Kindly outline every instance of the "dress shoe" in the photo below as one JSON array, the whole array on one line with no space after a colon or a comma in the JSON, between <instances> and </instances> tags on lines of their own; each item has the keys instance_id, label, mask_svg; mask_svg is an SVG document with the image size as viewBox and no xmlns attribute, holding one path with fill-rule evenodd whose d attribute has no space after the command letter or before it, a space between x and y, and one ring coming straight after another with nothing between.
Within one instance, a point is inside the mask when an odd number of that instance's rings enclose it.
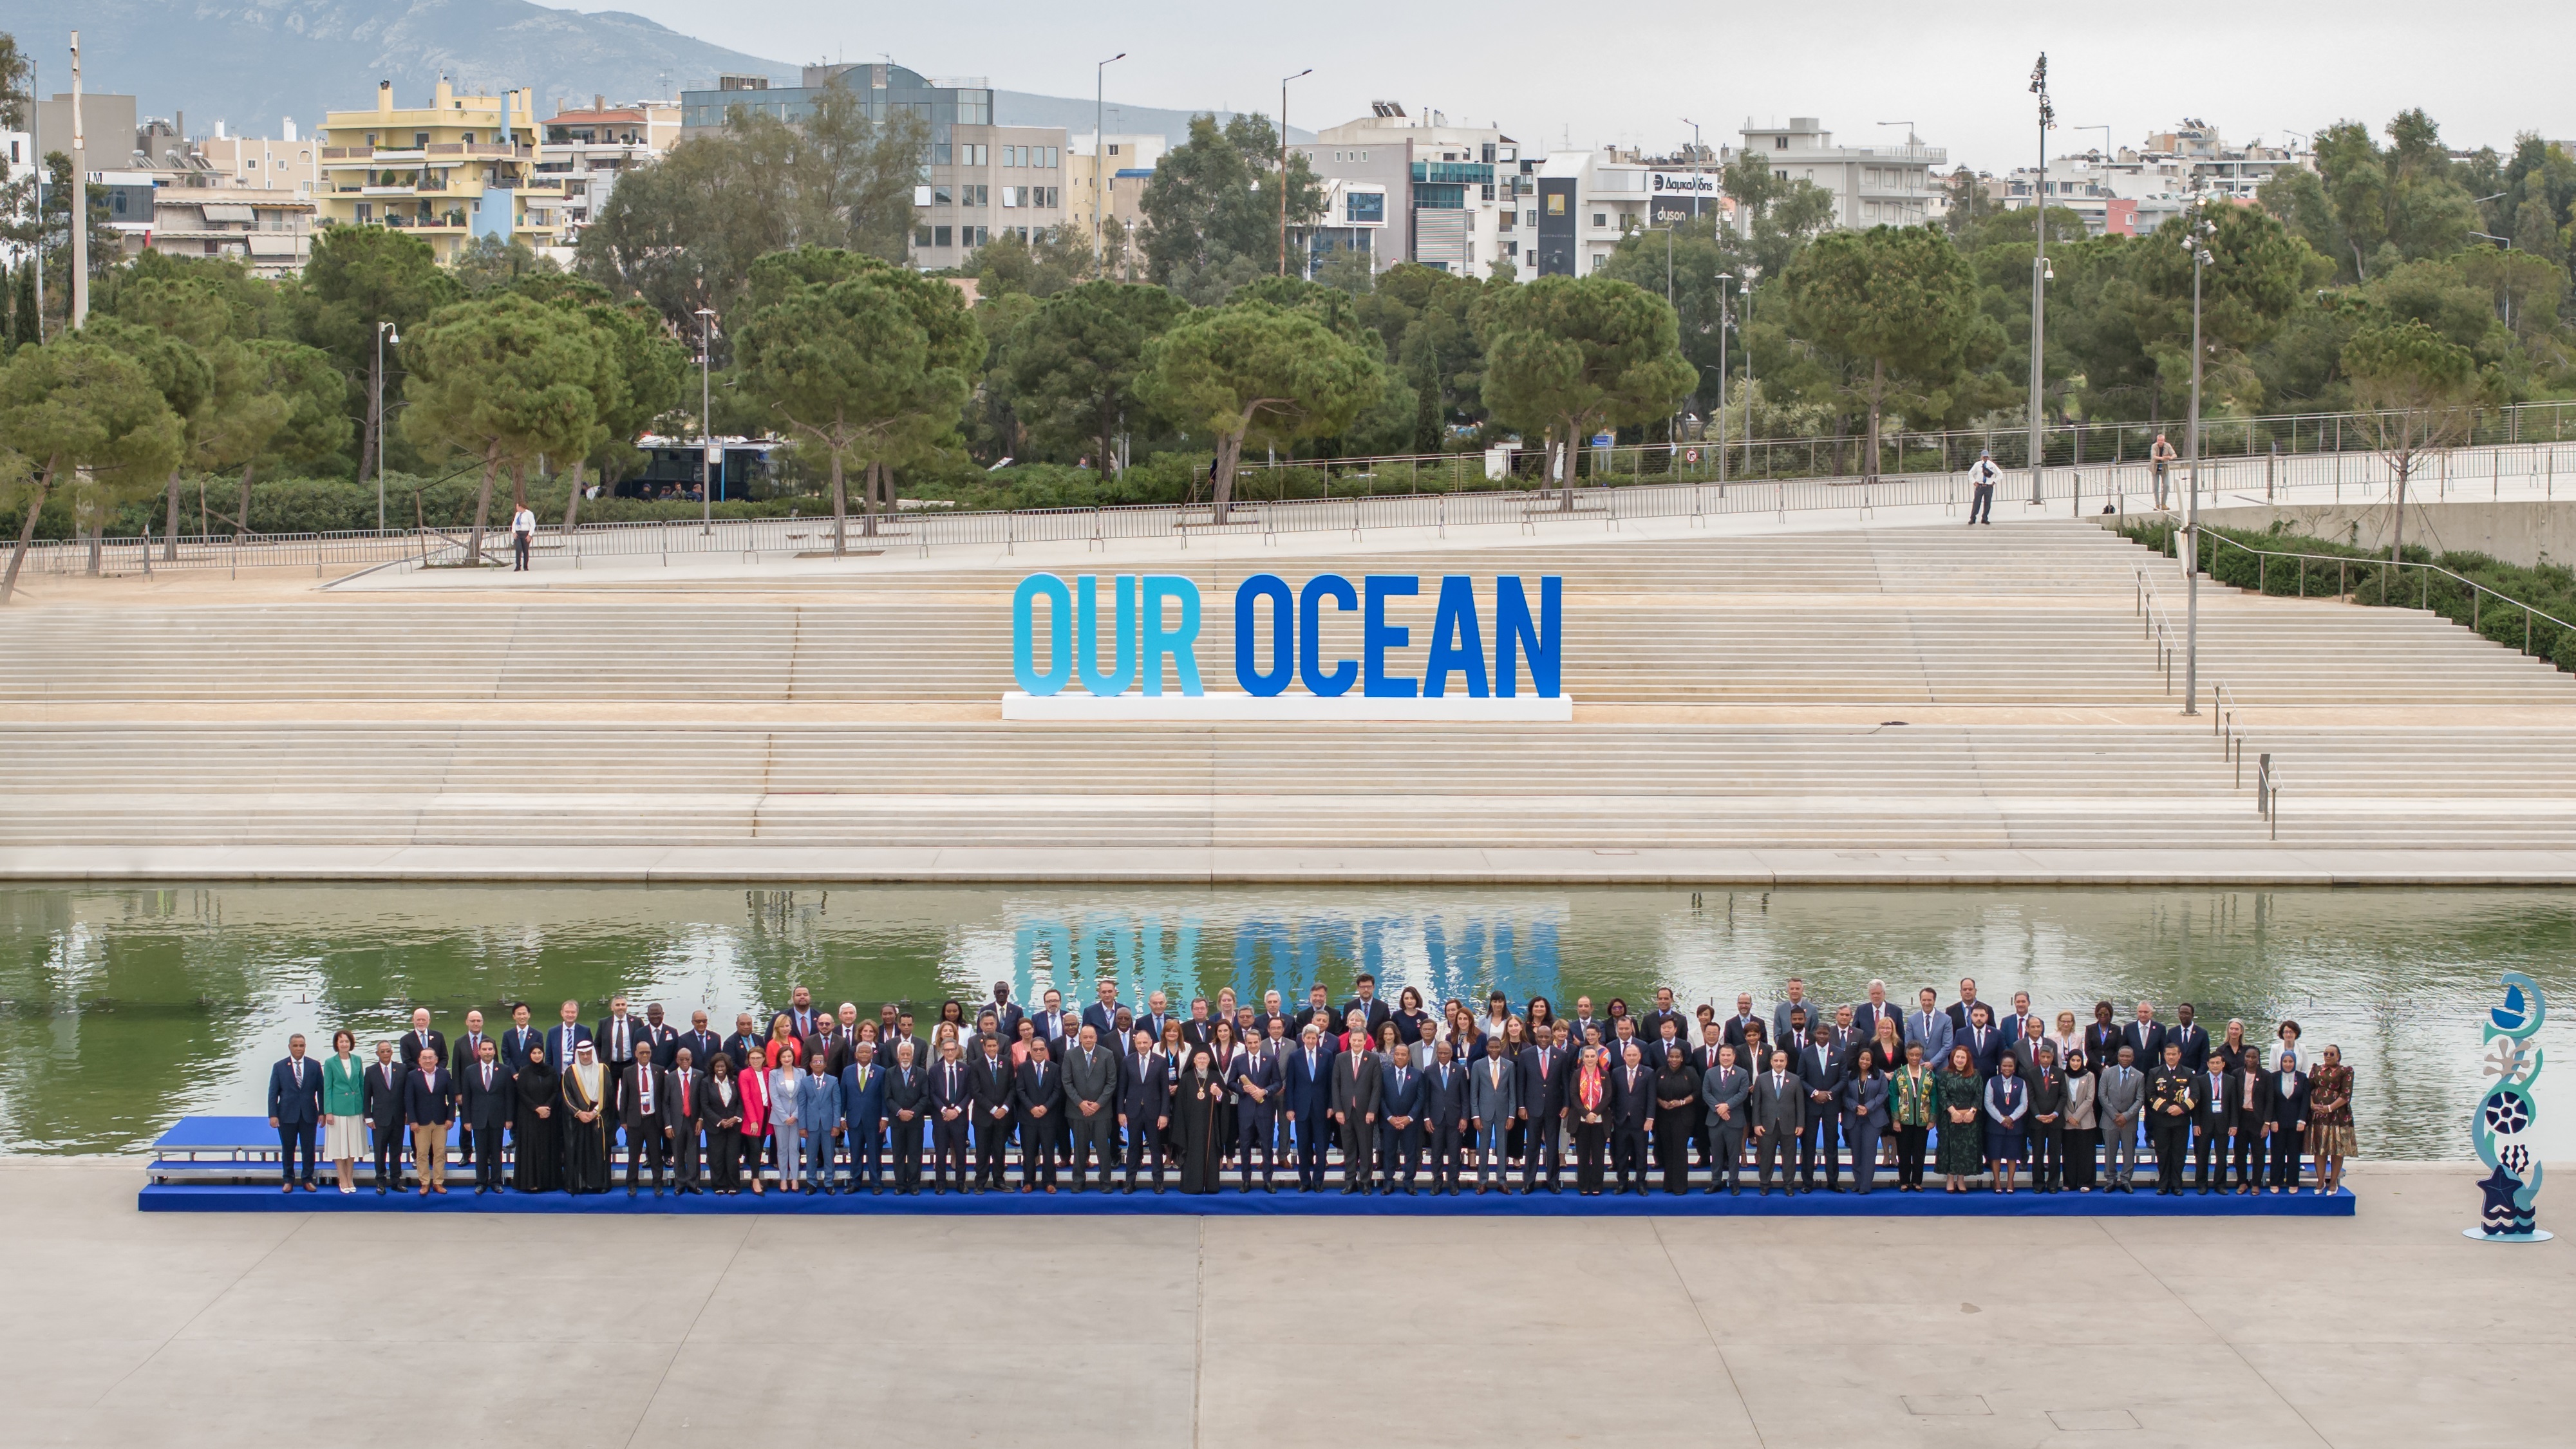
<instances>
[{"instance_id":1,"label":"dress shoe","mask_svg":"<svg viewBox=\"0 0 2576 1449\"><path fill-rule=\"evenodd\" d=\"M1770 1188L1766 1186L1758 1188L1758 1195L1767 1198L1770 1194Z\"/></svg>"}]
</instances>

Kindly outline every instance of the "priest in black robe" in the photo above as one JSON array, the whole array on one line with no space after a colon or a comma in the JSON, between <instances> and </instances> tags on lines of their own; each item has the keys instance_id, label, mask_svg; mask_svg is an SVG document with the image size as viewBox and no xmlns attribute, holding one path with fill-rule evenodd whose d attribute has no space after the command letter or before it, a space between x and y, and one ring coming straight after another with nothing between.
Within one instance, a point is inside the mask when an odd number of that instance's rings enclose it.
<instances>
[{"instance_id":1,"label":"priest in black robe","mask_svg":"<svg viewBox=\"0 0 2576 1449\"><path fill-rule=\"evenodd\" d=\"M1186 1194L1214 1194L1218 1189L1222 1142L1220 1132L1225 1087L1213 1069L1210 1050L1203 1047L1190 1050L1189 1062L1175 1088L1173 1118L1181 1160L1180 1191Z\"/></svg>"}]
</instances>

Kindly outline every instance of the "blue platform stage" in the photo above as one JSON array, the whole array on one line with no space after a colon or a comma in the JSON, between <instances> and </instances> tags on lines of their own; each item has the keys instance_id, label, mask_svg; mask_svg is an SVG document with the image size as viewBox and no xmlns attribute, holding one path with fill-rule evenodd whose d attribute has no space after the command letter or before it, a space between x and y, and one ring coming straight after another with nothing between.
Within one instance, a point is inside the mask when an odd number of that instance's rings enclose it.
<instances>
[{"instance_id":1,"label":"blue platform stage","mask_svg":"<svg viewBox=\"0 0 2576 1449\"><path fill-rule=\"evenodd\" d=\"M1890 1173L1866 1197L1853 1192L1758 1196L1749 1171L1740 1196L1710 1191L1703 1172L1685 1195L1577 1197L1569 1184L1563 1193L1477 1195L1470 1184L1457 1196L1344 1195L1336 1173L1322 1193L1241 1191L1232 1172L1218 1194L1071 1192L1023 1194L1015 1189L986 1194L934 1194L926 1184L916 1197L882 1193L654 1196L649 1187L630 1199L622 1185L602 1195L473 1193L471 1171L450 1168L446 1195L376 1194L369 1183L371 1163L359 1163L360 1192L342 1195L323 1163L319 1191L279 1192L277 1136L260 1117L199 1117L183 1119L156 1141L137 1209L155 1212L433 1213L524 1214L1089 1216L1094 1215L1554 1217L2351 1217L2357 1209L2351 1193L2154 1196L2150 1180L2135 1193L1942 1193L1936 1179L1922 1194L1894 1192Z\"/></svg>"}]
</instances>

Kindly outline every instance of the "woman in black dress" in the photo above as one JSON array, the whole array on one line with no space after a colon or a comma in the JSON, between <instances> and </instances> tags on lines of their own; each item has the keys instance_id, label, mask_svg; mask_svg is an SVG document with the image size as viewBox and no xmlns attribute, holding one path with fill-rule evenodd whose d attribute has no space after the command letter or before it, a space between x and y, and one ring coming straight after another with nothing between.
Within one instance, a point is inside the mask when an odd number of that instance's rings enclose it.
<instances>
[{"instance_id":1,"label":"woman in black dress","mask_svg":"<svg viewBox=\"0 0 2576 1449\"><path fill-rule=\"evenodd\" d=\"M520 1192L548 1192L562 1189L561 1107L558 1078L540 1045L530 1044L527 1063L513 1079L517 1096L512 1125L514 1156L512 1185Z\"/></svg>"},{"instance_id":2,"label":"woman in black dress","mask_svg":"<svg viewBox=\"0 0 2576 1449\"><path fill-rule=\"evenodd\" d=\"M732 1058L721 1051L714 1053L701 1116L704 1121L707 1150L707 1177L715 1194L734 1195L740 1191L740 1161L743 1138L744 1103L740 1086L735 1082Z\"/></svg>"},{"instance_id":3,"label":"woman in black dress","mask_svg":"<svg viewBox=\"0 0 2576 1449\"><path fill-rule=\"evenodd\" d=\"M1424 999L1416 988L1407 985L1399 994L1398 1006L1391 1019L1397 1027L1400 1042L1408 1046L1423 1039L1430 1025L1430 1018L1424 1006Z\"/></svg>"},{"instance_id":4,"label":"woman in black dress","mask_svg":"<svg viewBox=\"0 0 2576 1449\"><path fill-rule=\"evenodd\" d=\"M1667 1051L1664 1064L1655 1079L1654 1150L1664 1175L1664 1190L1671 1195L1685 1195L1688 1190L1688 1154L1692 1105L1699 1100L1700 1077L1690 1070L1682 1050L1677 1047Z\"/></svg>"},{"instance_id":5,"label":"woman in black dress","mask_svg":"<svg viewBox=\"0 0 2576 1449\"><path fill-rule=\"evenodd\" d=\"M562 1127L565 1142L564 1189L575 1195L606 1193L610 1187L610 1167L607 1107L607 1067L597 1062L590 1042L579 1045L575 1064L562 1074L561 1103L565 1120Z\"/></svg>"},{"instance_id":6,"label":"woman in black dress","mask_svg":"<svg viewBox=\"0 0 2576 1449\"><path fill-rule=\"evenodd\" d=\"M1218 1104L1217 1137L1220 1170L1233 1155L1238 1143L1238 1119L1232 1094L1226 1089L1232 1060L1240 1048L1232 1021L1220 1021L1214 1030L1209 1051L1211 1076L1217 1089L1215 1100Z\"/></svg>"},{"instance_id":7,"label":"woman in black dress","mask_svg":"<svg viewBox=\"0 0 2576 1449\"><path fill-rule=\"evenodd\" d=\"M1207 1048L1194 1048L1176 1084L1173 1117L1178 1134L1181 1165L1180 1191L1186 1194L1214 1194L1218 1189L1220 1140L1216 1133L1224 1096Z\"/></svg>"}]
</instances>

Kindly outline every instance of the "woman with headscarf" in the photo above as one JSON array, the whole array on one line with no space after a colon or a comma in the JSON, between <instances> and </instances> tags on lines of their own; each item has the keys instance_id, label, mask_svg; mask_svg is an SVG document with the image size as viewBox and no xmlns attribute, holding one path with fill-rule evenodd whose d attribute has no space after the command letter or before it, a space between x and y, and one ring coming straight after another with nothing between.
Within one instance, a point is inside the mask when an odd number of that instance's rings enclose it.
<instances>
[{"instance_id":1,"label":"woman with headscarf","mask_svg":"<svg viewBox=\"0 0 2576 1449\"><path fill-rule=\"evenodd\" d=\"M1176 1083L1172 1119L1177 1132L1181 1165L1180 1191L1185 1194L1212 1194L1219 1190L1220 1152L1219 1122L1226 1094L1207 1047L1191 1048L1187 1063Z\"/></svg>"},{"instance_id":2,"label":"woman with headscarf","mask_svg":"<svg viewBox=\"0 0 2576 1449\"><path fill-rule=\"evenodd\" d=\"M585 1040L578 1045L575 1064L561 1075L561 1094L566 1120L562 1125L565 1145L564 1184L566 1191L574 1195L606 1193L610 1187L609 1126L607 1115L608 1072L597 1060L592 1043Z\"/></svg>"},{"instance_id":3,"label":"woman with headscarf","mask_svg":"<svg viewBox=\"0 0 2576 1449\"><path fill-rule=\"evenodd\" d=\"M2318 1195L2332 1195L2341 1185L2344 1160L2356 1150L2351 1108L2354 1071L2343 1063L2339 1045L2324 1046L2321 1063L2309 1073L2306 1147L2316 1164Z\"/></svg>"},{"instance_id":4,"label":"woman with headscarf","mask_svg":"<svg viewBox=\"0 0 2576 1449\"><path fill-rule=\"evenodd\" d=\"M1569 1099L1568 1116L1574 1131L1578 1156L1578 1194L1593 1198L1602 1195L1605 1150L1609 1128L1609 1085L1597 1046L1585 1047Z\"/></svg>"},{"instance_id":5,"label":"woman with headscarf","mask_svg":"<svg viewBox=\"0 0 2576 1449\"><path fill-rule=\"evenodd\" d=\"M549 1192L563 1189L562 1108L558 1075L546 1058L544 1046L532 1040L527 1049L527 1060L513 1078L516 1097L512 1123L513 1187L522 1192Z\"/></svg>"}]
</instances>

